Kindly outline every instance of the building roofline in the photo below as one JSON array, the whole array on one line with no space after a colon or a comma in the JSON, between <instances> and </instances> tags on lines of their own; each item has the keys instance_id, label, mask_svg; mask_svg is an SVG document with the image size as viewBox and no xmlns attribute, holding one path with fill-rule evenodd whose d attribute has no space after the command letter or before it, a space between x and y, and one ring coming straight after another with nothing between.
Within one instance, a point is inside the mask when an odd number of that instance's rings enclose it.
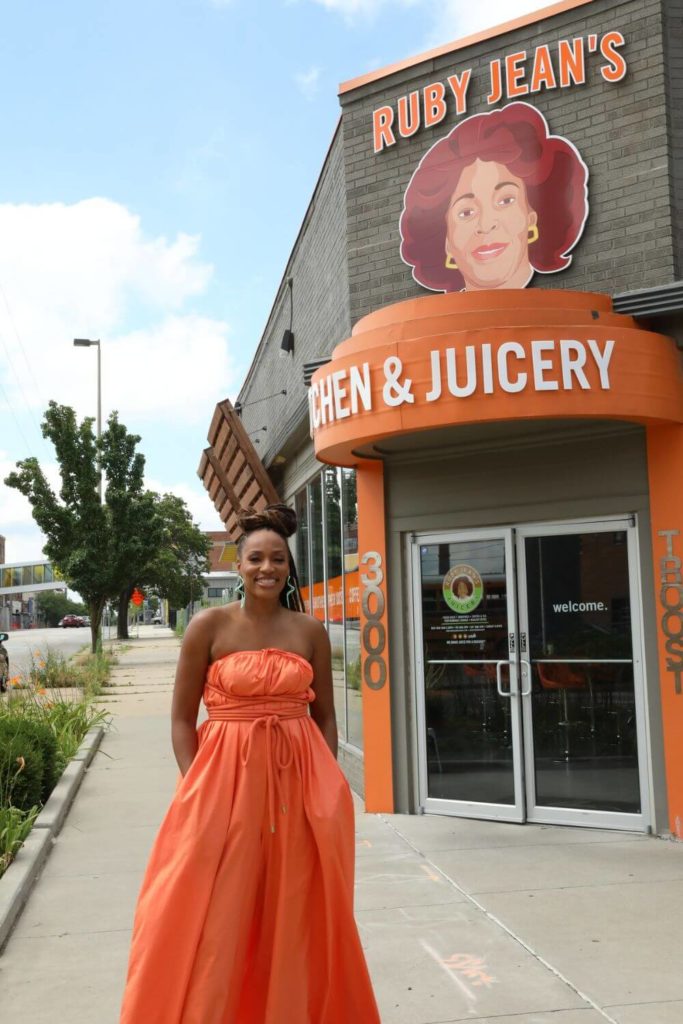
<instances>
[{"instance_id":1,"label":"building roofline","mask_svg":"<svg viewBox=\"0 0 683 1024\"><path fill-rule=\"evenodd\" d=\"M284 291L287 281L291 274L291 265L300 241L308 226L318 192L328 165L331 153L342 125L342 116L340 112L330 143L325 154L323 162L300 226L288 257L262 332L251 362L237 396L238 403L248 389L266 344L270 325L275 314Z\"/></svg>"},{"instance_id":2,"label":"building roofline","mask_svg":"<svg viewBox=\"0 0 683 1024\"><path fill-rule=\"evenodd\" d=\"M339 95L341 96L361 87L420 64L503 34L535 23L593 2L593 0L562 0L556 3L503 23L440 46L428 51L343 82L339 85Z\"/></svg>"}]
</instances>

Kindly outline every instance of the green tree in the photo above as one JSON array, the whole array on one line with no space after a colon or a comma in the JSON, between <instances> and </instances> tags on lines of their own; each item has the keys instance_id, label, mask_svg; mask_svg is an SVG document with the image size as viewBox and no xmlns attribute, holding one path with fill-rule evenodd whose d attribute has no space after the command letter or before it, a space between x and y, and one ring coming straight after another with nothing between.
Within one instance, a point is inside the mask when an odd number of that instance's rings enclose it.
<instances>
[{"instance_id":1,"label":"green tree","mask_svg":"<svg viewBox=\"0 0 683 1024\"><path fill-rule=\"evenodd\" d=\"M211 542L193 520L185 502L179 496L169 493L161 495L147 491L135 506L134 513L140 517L137 527L131 527L142 539L136 550L129 552L124 563L128 570L128 577L118 599L117 636L122 639L128 638L128 615L132 593L135 587L141 587L147 595L154 594L167 599L172 607L181 608L200 596L203 584L203 576L209 570L208 558ZM138 614L140 609L134 608L133 613Z\"/></svg>"},{"instance_id":2,"label":"green tree","mask_svg":"<svg viewBox=\"0 0 683 1024\"><path fill-rule=\"evenodd\" d=\"M129 433L113 412L99 442L93 432L93 418L86 418L79 424L73 409L51 401L42 423L42 433L54 445L62 484L57 495L50 487L37 459L29 458L17 463L17 469L5 479L6 485L17 489L30 500L35 521L47 539L44 550L70 588L78 592L88 605L91 621L92 650L96 650L103 608L107 600L118 597L130 576L130 568L143 550L149 559L151 546L159 542L160 531L148 529L146 519L153 507L153 497L143 489L144 456L136 450L140 437ZM104 503L99 500L99 481L102 470L108 478Z\"/></svg>"},{"instance_id":3,"label":"green tree","mask_svg":"<svg viewBox=\"0 0 683 1024\"><path fill-rule=\"evenodd\" d=\"M57 591L46 591L40 593L37 598L39 616L43 618L47 626L55 627L66 614L83 614L87 610L84 604L70 599L64 593Z\"/></svg>"},{"instance_id":4,"label":"green tree","mask_svg":"<svg viewBox=\"0 0 683 1024\"><path fill-rule=\"evenodd\" d=\"M126 428L116 420L109 424L108 430L103 437L102 466L107 479L106 502L111 511L112 533L111 544L112 574L116 591L110 595L118 601L117 637L128 639L128 606L133 590L142 584L149 565L157 555L162 539L162 525L156 513L156 494L144 488L144 456L136 450L140 438L127 432Z\"/></svg>"},{"instance_id":5,"label":"green tree","mask_svg":"<svg viewBox=\"0 0 683 1024\"><path fill-rule=\"evenodd\" d=\"M142 578L147 587L154 590L174 608L182 608L201 595L204 575L209 571L208 555L211 548L211 541L194 521L185 502L176 495L168 493L155 496L155 512L161 528L161 541L154 559L150 561L147 571Z\"/></svg>"}]
</instances>

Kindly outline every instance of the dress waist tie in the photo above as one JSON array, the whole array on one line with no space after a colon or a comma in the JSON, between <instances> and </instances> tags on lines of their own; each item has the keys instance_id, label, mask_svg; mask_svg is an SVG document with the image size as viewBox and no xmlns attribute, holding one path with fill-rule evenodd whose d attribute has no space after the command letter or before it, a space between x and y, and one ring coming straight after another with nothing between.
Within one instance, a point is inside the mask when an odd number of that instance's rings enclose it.
<instances>
[{"instance_id":1,"label":"dress waist tie","mask_svg":"<svg viewBox=\"0 0 683 1024\"><path fill-rule=\"evenodd\" d=\"M282 725L283 721L304 717L308 717L308 703L291 706L263 714L263 700L259 704L247 702L239 706L220 705L207 708L209 721L250 721L251 725L242 743L240 754L242 766L247 766L251 752L253 738L257 729L263 728L265 732L266 750L266 785L271 833L275 834L276 798L284 815L286 807L282 799L280 785L280 772L291 766L293 759L293 747L287 731ZM272 705L272 698L267 702Z\"/></svg>"}]
</instances>

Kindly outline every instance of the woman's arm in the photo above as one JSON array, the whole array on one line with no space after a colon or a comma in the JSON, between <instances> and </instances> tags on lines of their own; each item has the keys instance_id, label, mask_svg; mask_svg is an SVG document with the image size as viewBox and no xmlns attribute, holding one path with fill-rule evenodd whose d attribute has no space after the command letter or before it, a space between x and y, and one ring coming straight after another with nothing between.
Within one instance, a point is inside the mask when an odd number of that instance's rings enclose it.
<instances>
[{"instance_id":1,"label":"woman's arm","mask_svg":"<svg viewBox=\"0 0 683 1024\"><path fill-rule=\"evenodd\" d=\"M209 661L210 641L210 632L207 620L209 616L200 613L190 621L184 637L178 662L176 672L171 714L172 720L172 743L174 752L181 774L185 775L197 752L198 742L196 726L198 711Z\"/></svg>"},{"instance_id":2,"label":"woman's arm","mask_svg":"<svg viewBox=\"0 0 683 1024\"><path fill-rule=\"evenodd\" d=\"M313 651L311 661L314 673L313 688L317 699L311 704L311 716L321 732L336 760L338 747L338 737L333 695L333 685L330 641L326 630L317 620L312 631Z\"/></svg>"}]
</instances>

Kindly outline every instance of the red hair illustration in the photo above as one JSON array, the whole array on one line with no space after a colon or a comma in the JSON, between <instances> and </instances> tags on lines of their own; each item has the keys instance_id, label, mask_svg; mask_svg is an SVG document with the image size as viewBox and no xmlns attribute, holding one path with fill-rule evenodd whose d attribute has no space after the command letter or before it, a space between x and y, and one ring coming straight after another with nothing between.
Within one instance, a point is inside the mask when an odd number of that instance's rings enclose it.
<instances>
[{"instance_id":1,"label":"red hair illustration","mask_svg":"<svg viewBox=\"0 0 683 1024\"><path fill-rule=\"evenodd\" d=\"M451 292L465 289L525 287L534 271L548 274L566 269L571 261L570 252L580 238L588 213L587 182L589 172L574 145L562 137L551 135L543 115L531 105L517 101L493 112L469 116L430 148L420 162L406 190L400 224L402 260L412 267L414 280L430 290Z\"/></svg>"}]
</instances>

